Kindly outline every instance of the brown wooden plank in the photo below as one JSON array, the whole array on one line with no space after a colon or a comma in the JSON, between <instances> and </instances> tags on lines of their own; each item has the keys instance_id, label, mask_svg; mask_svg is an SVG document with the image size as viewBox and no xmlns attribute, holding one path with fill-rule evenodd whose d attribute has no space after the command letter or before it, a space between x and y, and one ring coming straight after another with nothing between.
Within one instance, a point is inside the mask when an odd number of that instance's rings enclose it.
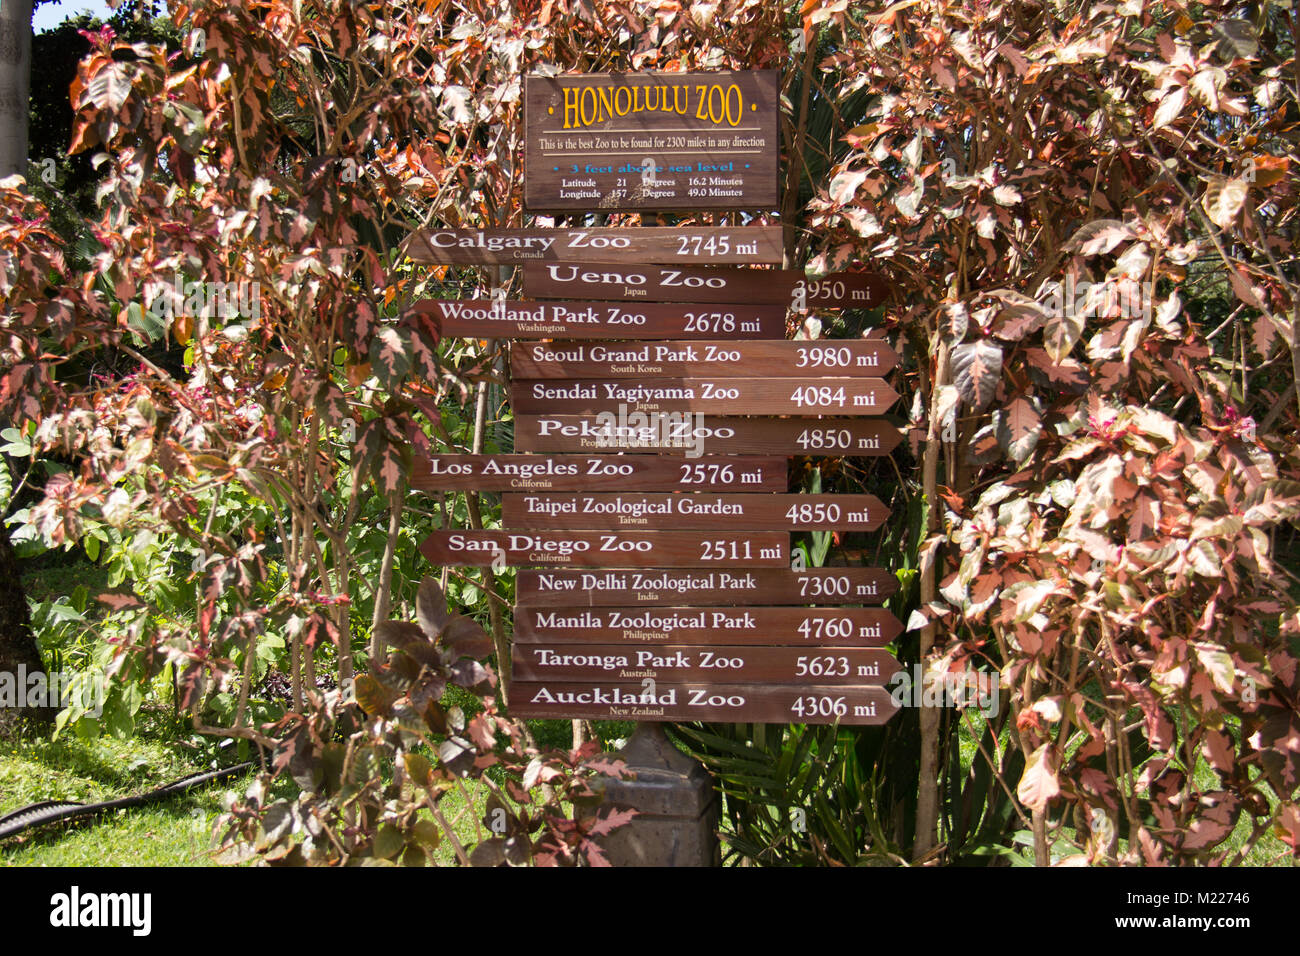
<instances>
[{"instance_id":1,"label":"brown wooden plank","mask_svg":"<svg viewBox=\"0 0 1300 956\"><path fill-rule=\"evenodd\" d=\"M534 380L513 383L510 403L517 414L591 414L641 411L763 415L881 415L900 398L887 382L878 378L782 378L769 377L701 378Z\"/></svg>"},{"instance_id":2,"label":"brown wooden plank","mask_svg":"<svg viewBox=\"0 0 1300 956\"><path fill-rule=\"evenodd\" d=\"M747 302L778 304L794 308L872 308L886 297L889 288L879 276L867 273L836 273L813 280L799 270L756 269L673 265L646 265L607 263L590 260L576 263L552 263L526 262L523 267L523 289L526 296L543 299L637 300L647 302L730 303Z\"/></svg>"},{"instance_id":3,"label":"brown wooden plank","mask_svg":"<svg viewBox=\"0 0 1300 956\"><path fill-rule=\"evenodd\" d=\"M747 303L694 305L688 303L530 302L503 300L428 300L414 302L410 311L428 317L441 337L541 339L545 338L592 339L784 339L786 332L786 307L781 305Z\"/></svg>"},{"instance_id":4,"label":"brown wooden plank","mask_svg":"<svg viewBox=\"0 0 1300 956\"><path fill-rule=\"evenodd\" d=\"M780 226L748 226L707 228L691 227L616 227L505 229L439 229L415 231L405 243L405 254L417 262L458 265L518 265L524 261L563 262L596 258L611 262L663 263L778 264L783 261L783 233Z\"/></svg>"},{"instance_id":5,"label":"brown wooden plank","mask_svg":"<svg viewBox=\"0 0 1300 956\"><path fill-rule=\"evenodd\" d=\"M694 683L672 684L656 682L649 685L636 681L588 683L511 681L509 688L510 715L517 718L556 718L818 724L869 725L886 723L898 709L887 689L880 687L854 687Z\"/></svg>"},{"instance_id":6,"label":"brown wooden plank","mask_svg":"<svg viewBox=\"0 0 1300 956\"><path fill-rule=\"evenodd\" d=\"M899 355L881 339L801 341L597 342L570 341L513 343L510 352L511 375L515 379L608 379L649 375L730 377L734 376L827 377L850 375L883 375L895 366Z\"/></svg>"},{"instance_id":7,"label":"brown wooden plank","mask_svg":"<svg viewBox=\"0 0 1300 956\"><path fill-rule=\"evenodd\" d=\"M795 283L791 291L790 306L795 309L816 308L873 308L887 297L890 288L881 276L873 273L849 272L837 272L818 277L804 277Z\"/></svg>"},{"instance_id":8,"label":"brown wooden plank","mask_svg":"<svg viewBox=\"0 0 1300 956\"><path fill-rule=\"evenodd\" d=\"M791 270L605 263L597 259L574 263L530 263L523 267L523 289L526 296L544 299L585 299L620 301L718 303L751 302L790 306L795 282L804 277L802 272Z\"/></svg>"},{"instance_id":9,"label":"brown wooden plank","mask_svg":"<svg viewBox=\"0 0 1300 956\"><path fill-rule=\"evenodd\" d=\"M886 569L866 567L806 569L802 571L784 570L715 571L711 570L627 570L587 571L558 569L518 571L516 597L517 605L531 607L708 606L775 605L880 605L898 590L897 577Z\"/></svg>"},{"instance_id":10,"label":"brown wooden plank","mask_svg":"<svg viewBox=\"0 0 1300 956\"><path fill-rule=\"evenodd\" d=\"M617 568L760 567L783 567L789 564L789 534L766 532L735 534L719 532L705 534L681 531L592 532L576 531L477 531L442 530L432 532L419 548L431 562L456 566L552 566Z\"/></svg>"},{"instance_id":11,"label":"brown wooden plank","mask_svg":"<svg viewBox=\"0 0 1300 956\"><path fill-rule=\"evenodd\" d=\"M682 607L552 608L520 605L515 607L513 640L516 645L541 643L663 645L786 645L804 647L877 647L892 642L903 630L894 614L879 608L845 607Z\"/></svg>"},{"instance_id":12,"label":"brown wooden plank","mask_svg":"<svg viewBox=\"0 0 1300 956\"><path fill-rule=\"evenodd\" d=\"M428 491L451 490L492 491L569 491L608 487L629 491L734 490L785 492L788 487L788 461L782 456L706 456L693 459L631 455L448 455L437 455L416 463L409 482L413 488Z\"/></svg>"},{"instance_id":13,"label":"brown wooden plank","mask_svg":"<svg viewBox=\"0 0 1300 956\"><path fill-rule=\"evenodd\" d=\"M868 418L750 418L707 416L702 414L633 412L622 415L517 415L515 421L515 447L522 452L601 452L715 454L722 455L736 453L875 457L889 454L903 439L899 429L885 420Z\"/></svg>"},{"instance_id":14,"label":"brown wooden plank","mask_svg":"<svg viewBox=\"0 0 1300 956\"><path fill-rule=\"evenodd\" d=\"M512 675L516 681L539 681L594 682L651 679L673 683L702 682L721 684L775 683L791 685L859 686L884 685L899 670L896 659L885 650L856 648L816 648L773 646L739 646L707 647L679 645L640 647L629 644L600 645L550 643L515 646L512 656Z\"/></svg>"},{"instance_id":15,"label":"brown wooden plank","mask_svg":"<svg viewBox=\"0 0 1300 956\"><path fill-rule=\"evenodd\" d=\"M779 120L779 78L776 70L697 73L608 73L526 77L524 85L524 206L530 211L673 209L774 209L778 206Z\"/></svg>"},{"instance_id":16,"label":"brown wooden plank","mask_svg":"<svg viewBox=\"0 0 1300 956\"><path fill-rule=\"evenodd\" d=\"M875 496L862 494L696 494L612 492L563 492L559 493L504 493L501 519L504 527L528 529L621 529L628 528L698 530L766 531L783 530L871 531L881 526L890 512Z\"/></svg>"}]
</instances>

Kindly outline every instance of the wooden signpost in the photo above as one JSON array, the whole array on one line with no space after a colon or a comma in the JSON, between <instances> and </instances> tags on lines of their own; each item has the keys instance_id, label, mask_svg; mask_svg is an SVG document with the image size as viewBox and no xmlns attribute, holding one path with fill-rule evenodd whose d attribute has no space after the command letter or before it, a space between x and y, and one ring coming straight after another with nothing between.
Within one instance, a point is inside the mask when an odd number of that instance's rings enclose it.
<instances>
[{"instance_id":1,"label":"wooden signpost","mask_svg":"<svg viewBox=\"0 0 1300 956\"><path fill-rule=\"evenodd\" d=\"M416 231L406 243L405 252L412 260L433 264L474 265L518 265L526 261L571 262L593 259L608 262L658 263L779 264L783 258L783 230L778 226L750 226L733 228L644 227L635 229L596 227L589 228L511 229L441 229Z\"/></svg>"},{"instance_id":2,"label":"wooden signpost","mask_svg":"<svg viewBox=\"0 0 1300 956\"><path fill-rule=\"evenodd\" d=\"M808 686L781 684L751 684L719 685L709 682L670 684L651 680L649 688L644 680L602 681L598 683L512 680L509 690L513 712L530 717L556 717L617 720L692 721L872 725L886 723L898 709L888 692L881 686L836 687L810 682Z\"/></svg>"},{"instance_id":3,"label":"wooden signpost","mask_svg":"<svg viewBox=\"0 0 1300 956\"><path fill-rule=\"evenodd\" d=\"M668 457L581 455L438 455L426 460L410 475L413 488L432 491L447 490L496 491L506 490L571 491L605 487L634 491L738 490L784 492L787 486L787 460L777 456L706 456L687 461Z\"/></svg>"},{"instance_id":4,"label":"wooden signpost","mask_svg":"<svg viewBox=\"0 0 1300 956\"><path fill-rule=\"evenodd\" d=\"M821 455L869 457L889 454L903 439L900 430L885 420L865 418L812 418L764 419L695 415L675 416L633 412L626 415L518 415L515 424L516 449L526 452L598 451L603 452L700 452L707 447L710 454L734 454Z\"/></svg>"},{"instance_id":5,"label":"wooden signpost","mask_svg":"<svg viewBox=\"0 0 1300 956\"><path fill-rule=\"evenodd\" d=\"M524 205L529 211L673 209L774 209L778 206L779 110L779 77L776 70L720 73L645 73L530 76L525 79Z\"/></svg>"},{"instance_id":6,"label":"wooden signpost","mask_svg":"<svg viewBox=\"0 0 1300 956\"><path fill-rule=\"evenodd\" d=\"M520 570L517 577L517 602L520 607L678 606L803 605L880 605L898 590L898 581L893 574L881 568L848 567L795 570L755 570L733 571L693 570L610 570L597 572L569 570Z\"/></svg>"},{"instance_id":7,"label":"wooden signpost","mask_svg":"<svg viewBox=\"0 0 1300 956\"><path fill-rule=\"evenodd\" d=\"M636 526L671 527L686 530L786 531L815 530L876 530L885 520L890 512L872 495L738 494L640 494L628 492L570 492L566 493L520 493L503 495L502 521L505 526L535 529L600 529Z\"/></svg>"},{"instance_id":8,"label":"wooden signpost","mask_svg":"<svg viewBox=\"0 0 1300 956\"><path fill-rule=\"evenodd\" d=\"M848 375L882 375L892 369L898 360L897 353L882 340L808 341L719 341L527 342L511 346L510 365L513 379L565 379L655 375L675 377L725 376L828 377Z\"/></svg>"},{"instance_id":9,"label":"wooden signpost","mask_svg":"<svg viewBox=\"0 0 1300 956\"><path fill-rule=\"evenodd\" d=\"M632 411L693 412L762 415L882 414L900 398L883 379L873 378L727 378L675 378L591 380L534 380L512 386L512 405L519 414L557 413L562 414Z\"/></svg>"},{"instance_id":10,"label":"wooden signpost","mask_svg":"<svg viewBox=\"0 0 1300 956\"><path fill-rule=\"evenodd\" d=\"M734 337L761 339L784 339L786 307L779 305L717 303L695 307L688 304L644 303L629 305L607 302L526 302L502 300L433 300L418 301L411 311L429 318L441 336L481 338L502 337L517 339L559 338L580 339L716 339Z\"/></svg>"},{"instance_id":11,"label":"wooden signpost","mask_svg":"<svg viewBox=\"0 0 1300 956\"><path fill-rule=\"evenodd\" d=\"M783 567L789 564L789 534L771 532L749 533L698 533L679 531L433 531L419 547L423 554L436 564L456 566L529 565L635 568L670 568L703 567L738 568Z\"/></svg>"},{"instance_id":12,"label":"wooden signpost","mask_svg":"<svg viewBox=\"0 0 1300 956\"><path fill-rule=\"evenodd\" d=\"M513 673L517 681L594 681L643 678L675 682L708 681L720 684L761 682L768 683L814 682L827 685L880 685L893 674L897 661L884 650L836 647L809 648L778 646L722 646L705 648L693 645L640 646L627 643L602 645L534 644L518 650Z\"/></svg>"},{"instance_id":13,"label":"wooden signpost","mask_svg":"<svg viewBox=\"0 0 1300 956\"><path fill-rule=\"evenodd\" d=\"M901 633L901 625L891 613L877 608L841 607L768 607L749 605L737 609L726 607L672 607L649 609L643 607L592 608L517 606L514 637L516 644L555 643L577 644L626 642L625 646L646 644L721 645L789 645L801 647L879 647L891 642Z\"/></svg>"},{"instance_id":14,"label":"wooden signpost","mask_svg":"<svg viewBox=\"0 0 1300 956\"><path fill-rule=\"evenodd\" d=\"M714 303L751 302L786 305L798 308L872 308L886 297L888 289L879 277L868 273L836 273L814 281L798 270L754 269L675 265L632 265L594 261L574 263L526 263L523 268L525 294L538 298L574 298L602 300L638 300L648 302Z\"/></svg>"},{"instance_id":15,"label":"wooden signpost","mask_svg":"<svg viewBox=\"0 0 1300 956\"><path fill-rule=\"evenodd\" d=\"M871 532L882 526L889 510L872 494L789 494L790 456L881 457L900 443L902 431L880 417L900 398L885 378L900 358L882 339L788 341L787 326L809 309L873 309L889 291L878 275L854 271L813 278L798 270L766 268L784 261L781 226L584 227L422 230L407 239L406 253L424 264L520 266L524 300L427 300L411 309L441 336L509 339L515 454L435 455L416 465L410 485L426 492L502 492L501 530L435 530L420 547L434 565L518 568L513 640L508 697L511 716L663 721L881 724L897 710L885 688L898 666L888 649L903 625L880 605L898 590L898 578L882 568L792 566L791 534ZM525 208L535 211L574 212L777 208L779 83L775 71L535 76L525 79ZM664 797L662 779L685 758L674 752L611 787L641 812L631 829L664 834L663 847L707 846L715 829L704 811L689 810L699 840L683 839L681 817ZM643 722L626 754L668 753L672 747ZM714 798L707 781L682 782L683 805L703 806Z\"/></svg>"}]
</instances>

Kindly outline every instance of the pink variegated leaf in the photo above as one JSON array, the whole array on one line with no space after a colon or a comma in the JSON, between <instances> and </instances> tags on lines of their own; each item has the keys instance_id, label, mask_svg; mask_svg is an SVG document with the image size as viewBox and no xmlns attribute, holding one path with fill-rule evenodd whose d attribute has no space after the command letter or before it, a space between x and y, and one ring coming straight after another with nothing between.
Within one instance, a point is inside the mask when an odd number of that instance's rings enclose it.
<instances>
[{"instance_id":1,"label":"pink variegated leaf","mask_svg":"<svg viewBox=\"0 0 1300 956\"><path fill-rule=\"evenodd\" d=\"M601 816L588 832L589 837L600 836L611 832L615 829L628 823L638 815L638 811L629 809L615 809Z\"/></svg>"},{"instance_id":2,"label":"pink variegated leaf","mask_svg":"<svg viewBox=\"0 0 1300 956\"><path fill-rule=\"evenodd\" d=\"M1027 761L1021 780L1017 788L1017 797L1021 803L1031 810L1038 811L1045 809L1048 803L1060 793L1060 785L1055 771L1051 764L1051 744L1042 744Z\"/></svg>"},{"instance_id":3,"label":"pink variegated leaf","mask_svg":"<svg viewBox=\"0 0 1300 956\"><path fill-rule=\"evenodd\" d=\"M391 388L400 382L411 369L411 345L408 333L391 326L384 326L377 331L371 342L370 353L372 368L381 381Z\"/></svg>"},{"instance_id":4,"label":"pink variegated leaf","mask_svg":"<svg viewBox=\"0 0 1300 956\"><path fill-rule=\"evenodd\" d=\"M405 475L409 472L409 462L405 461L407 449L396 447L392 442L384 442L379 449L373 468L374 479L380 491L391 499L397 500L403 491Z\"/></svg>"},{"instance_id":5,"label":"pink variegated leaf","mask_svg":"<svg viewBox=\"0 0 1300 956\"><path fill-rule=\"evenodd\" d=\"M1003 355L1001 348L986 339L958 345L951 350L951 359L954 381L963 399L975 410L983 409L992 401L1001 375Z\"/></svg>"},{"instance_id":6,"label":"pink variegated leaf","mask_svg":"<svg viewBox=\"0 0 1300 956\"><path fill-rule=\"evenodd\" d=\"M1122 242L1133 237L1131 229L1122 222L1112 219L1099 219L1084 224L1070 237L1062 247L1063 251L1077 253L1086 256L1102 255L1111 251Z\"/></svg>"}]
</instances>

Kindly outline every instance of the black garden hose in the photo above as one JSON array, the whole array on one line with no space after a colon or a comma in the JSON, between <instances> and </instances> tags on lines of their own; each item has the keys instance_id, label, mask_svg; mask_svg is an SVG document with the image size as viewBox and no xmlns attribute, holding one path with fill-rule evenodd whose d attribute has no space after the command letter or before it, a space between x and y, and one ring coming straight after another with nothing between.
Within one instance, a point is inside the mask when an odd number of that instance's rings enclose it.
<instances>
[{"instance_id":1,"label":"black garden hose","mask_svg":"<svg viewBox=\"0 0 1300 956\"><path fill-rule=\"evenodd\" d=\"M93 804L62 801L43 801L19 809L0 818L0 841L30 828L56 822L99 815L111 810L148 804L179 795L193 788L238 776L256 765L256 761L248 761L231 767L202 772L178 779L146 793Z\"/></svg>"}]
</instances>

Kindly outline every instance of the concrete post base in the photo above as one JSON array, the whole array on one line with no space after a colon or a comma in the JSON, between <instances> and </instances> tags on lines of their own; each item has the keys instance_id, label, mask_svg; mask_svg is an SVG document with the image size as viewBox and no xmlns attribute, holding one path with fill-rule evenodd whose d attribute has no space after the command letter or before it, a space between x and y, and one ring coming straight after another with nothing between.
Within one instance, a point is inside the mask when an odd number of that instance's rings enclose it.
<instances>
[{"instance_id":1,"label":"concrete post base","mask_svg":"<svg viewBox=\"0 0 1300 956\"><path fill-rule=\"evenodd\" d=\"M628 780L603 778L604 796L601 806L636 809L639 815L598 841L614 866L720 866L721 859L717 833L720 807L711 777L702 764L673 747L659 723L641 723L620 752L630 772Z\"/></svg>"}]
</instances>

